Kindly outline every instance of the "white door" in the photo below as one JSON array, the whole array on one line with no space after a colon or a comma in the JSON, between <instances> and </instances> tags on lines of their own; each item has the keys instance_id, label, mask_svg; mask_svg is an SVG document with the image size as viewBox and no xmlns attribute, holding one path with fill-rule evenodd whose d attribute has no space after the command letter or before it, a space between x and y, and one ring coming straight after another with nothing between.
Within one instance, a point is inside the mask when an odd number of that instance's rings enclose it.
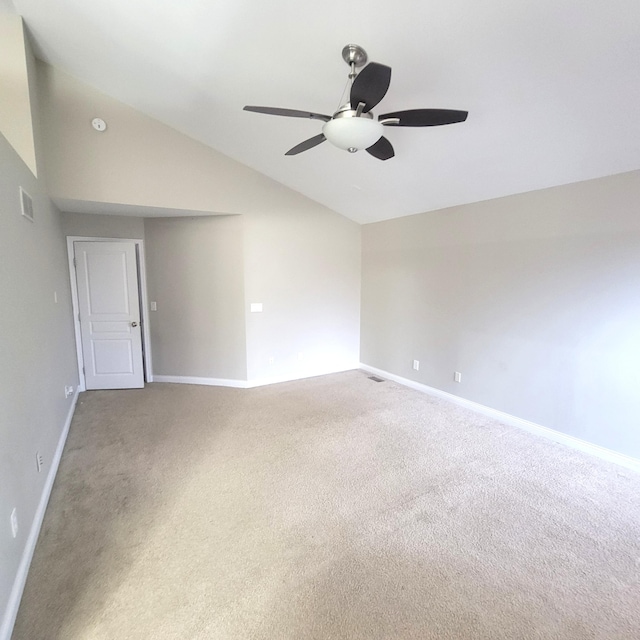
<instances>
[{"instance_id":1,"label":"white door","mask_svg":"<svg viewBox=\"0 0 640 640\"><path fill-rule=\"evenodd\" d=\"M136 250L135 244L130 242L74 242L74 253L76 268L82 347L85 375L86 389L109 389L142 388L144 383Z\"/></svg>"}]
</instances>

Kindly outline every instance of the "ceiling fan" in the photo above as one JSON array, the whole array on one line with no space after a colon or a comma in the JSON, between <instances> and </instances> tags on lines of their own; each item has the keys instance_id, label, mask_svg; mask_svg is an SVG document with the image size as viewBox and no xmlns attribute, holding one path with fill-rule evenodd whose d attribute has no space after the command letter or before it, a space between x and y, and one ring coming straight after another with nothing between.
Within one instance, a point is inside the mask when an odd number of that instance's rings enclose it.
<instances>
[{"instance_id":1,"label":"ceiling fan","mask_svg":"<svg viewBox=\"0 0 640 640\"><path fill-rule=\"evenodd\" d=\"M348 102L343 105L331 116L305 111L272 107L246 105L243 110L271 115L306 118L324 121L321 133L291 148L285 155L295 155L310 149L327 140L336 146L351 153L364 149L373 156L381 160L387 160L395 156L394 151L390 141L382 135L384 126L420 127L445 125L465 121L468 115L467 111L443 109L417 109L400 111L383 114L376 119L371 111L384 97L390 85L391 68L375 62L370 63L356 74L356 68L363 67L367 61L367 54L361 46L349 44L342 49L342 57L350 67L349 79L352 83Z\"/></svg>"}]
</instances>

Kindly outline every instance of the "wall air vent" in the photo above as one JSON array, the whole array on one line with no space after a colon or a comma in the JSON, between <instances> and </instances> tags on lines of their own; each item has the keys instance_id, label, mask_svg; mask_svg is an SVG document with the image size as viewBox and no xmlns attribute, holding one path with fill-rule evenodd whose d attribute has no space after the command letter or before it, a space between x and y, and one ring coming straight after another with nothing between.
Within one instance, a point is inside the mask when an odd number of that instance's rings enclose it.
<instances>
[{"instance_id":1,"label":"wall air vent","mask_svg":"<svg viewBox=\"0 0 640 640\"><path fill-rule=\"evenodd\" d=\"M24 217L28 219L32 222L34 222L34 218L33 201L30 195L20 186L20 192L21 212Z\"/></svg>"}]
</instances>

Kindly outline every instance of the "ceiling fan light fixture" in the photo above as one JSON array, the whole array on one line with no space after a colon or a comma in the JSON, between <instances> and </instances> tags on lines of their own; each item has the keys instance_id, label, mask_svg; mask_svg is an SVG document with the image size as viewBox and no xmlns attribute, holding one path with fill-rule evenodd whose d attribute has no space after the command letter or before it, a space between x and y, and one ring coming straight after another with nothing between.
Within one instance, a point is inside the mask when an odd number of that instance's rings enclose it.
<instances>
[{"instance_id":1,"label":"ceiling fan light fixture","mask_svg":"<svg viewBox=\"0 0 640 640\"><path fill-rule=\"evenodd\" d=\"M383 126L418 127L429 127L464 122L469 112L446 109L415 109L398 111L382 115L375 119L372 111L384 98L390 85L392 68L374 61L367 64L367 55L363 48L350 43L342 51L343 58L350 68L351 88L348 101L341 106L332 116L308 111L276 107L245 105L244 110L259 113L324 121L322 132L294 146L285 153L286 156L293 156L313 148L327 140L337 147L352 153L365 148L366 152L381 161L389 160L395 156L392 144L383 134ZM356 73L356 67L364 67L360 73Z\"/></svg>"},{"instance_id":2,"label":"ceiling fan light fixture","mask_svg":"<svg viewBox=\"0 0 640 640\"><path fill-rule=\"evenodd\" d=\"M376 143L383 134L383 125L376 120L366 117L337 117L325 123L322 130L327 140L340 149L346 150L352 153L358 150L366 149Z\"/></svg>"}]
</instances>

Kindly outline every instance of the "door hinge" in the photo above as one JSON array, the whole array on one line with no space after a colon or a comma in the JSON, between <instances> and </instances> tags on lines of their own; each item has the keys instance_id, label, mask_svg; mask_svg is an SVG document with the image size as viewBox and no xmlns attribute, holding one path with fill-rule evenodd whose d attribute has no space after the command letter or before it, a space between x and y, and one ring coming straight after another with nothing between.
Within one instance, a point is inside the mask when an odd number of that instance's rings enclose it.
<instances>
[{"instance_id":1,"label":"door hinge","mask_svg":"<svg viewBox=\"0 0 640 640\"><path fill-rule=\"evenodd\" d=\"M77 262L75 256L73 259L73 263L74 267L77 267Z\"/></svg>"}]
</instances>

